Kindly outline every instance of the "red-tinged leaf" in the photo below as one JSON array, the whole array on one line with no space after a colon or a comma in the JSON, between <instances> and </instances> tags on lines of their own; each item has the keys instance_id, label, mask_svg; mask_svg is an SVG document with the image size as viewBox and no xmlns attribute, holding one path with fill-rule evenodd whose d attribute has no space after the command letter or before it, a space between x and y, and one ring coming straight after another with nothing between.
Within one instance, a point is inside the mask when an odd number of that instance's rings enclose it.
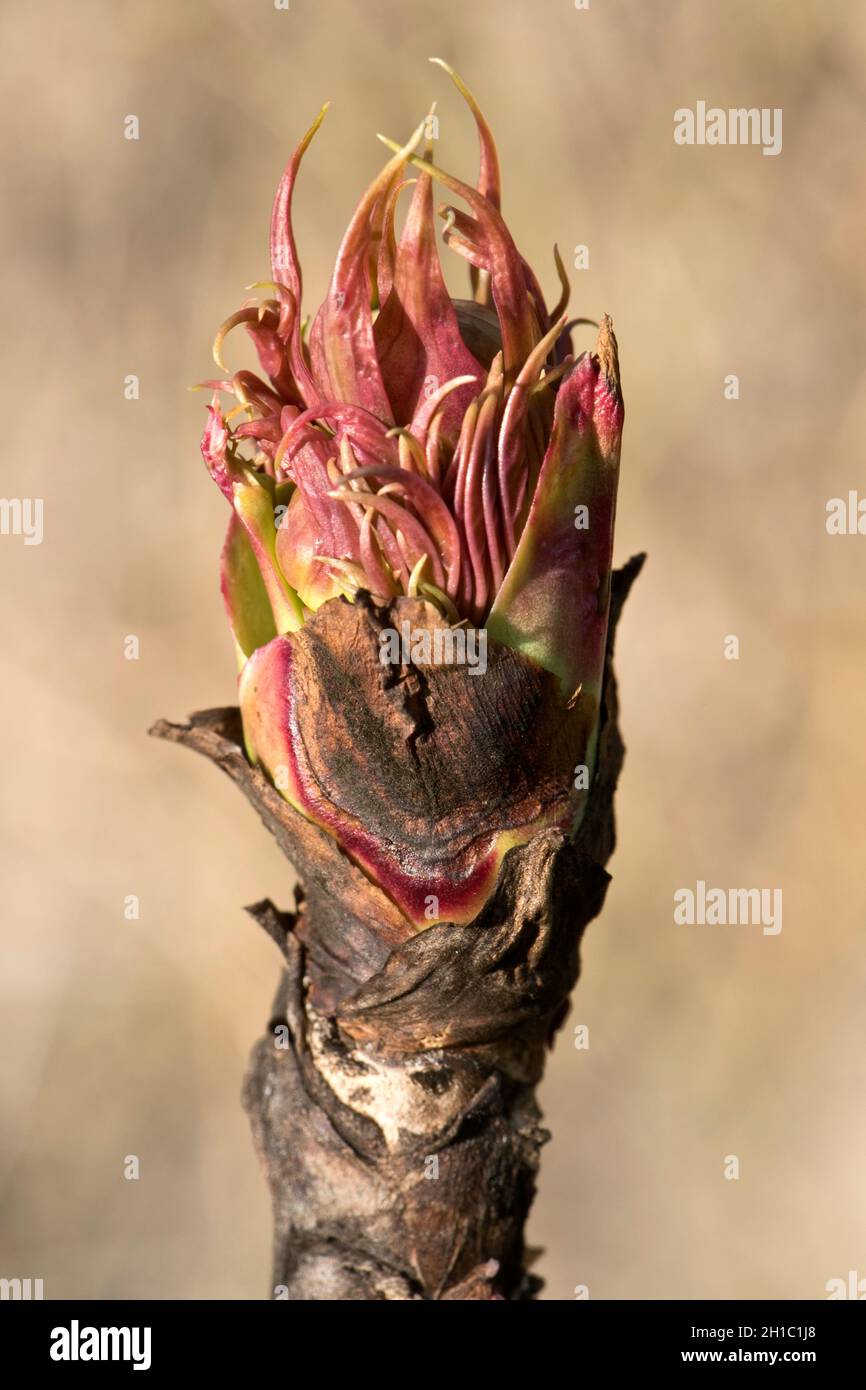
<instances>
[{"instance_id":1,"label":"red-tinged leaf","mask_svg":"<svg viewBox=\"0 0 866 1390\"><path fill-rule=\"evenodd\" d=\"M327 545L323 540L321 528L312 514L302 493L295 491L276 529L276 554L282 573L307 608L314 611L324 602L344 592L344 587L335 576L334 572L320 557L323 553L328 554Z\"/></svg>"},{"instance_id":2,"label":"red-tinged leaf","mask_svg":"<svg viewBox=\"0 0 866 1390\"><path fill-rule=\"evenodd\" d=\"M396 256L392 289L374 325L374 340L385 387L397 422L412 422L420 405L446 382L461 375L478 376L482 368L464 344L453 305L444 282L436 245L433 217L432 181L426 173L418 179ZM443 402L444 431L450 438L456 439L464 411L472 395L471 387L461 387Z\"/></svg>"},{"instance_id":3,"label":"red-tinged leaf","mask_svg":"<svg viewBox=\"0 0 866 1390\"><path fill-rule=\"evenodd\" d=\"M405 469L383 466L372 466L344 475L347 483L355 479L376 478L378 482L399 487L411 502L435 541L444 564L448 592L453 594L459 581L461 557L460 537L453 515L436 489L422 477Z\"/></svg>"},{"instance_id":4,"label":"red-tinged leaf","mask_svg":"<svg viewBox=\"0 0 866 1390\"><path fill-rule=\"evenodd\" d=\"M432 57L430 61L443 69L448 75L468 105L474 117L479 140L480 164L476 190L498 210L501 206L501 181L498 157L492 132L473 95L461 78L451 66L442 59Z\"/></svg>"},{"instance_id":5,"label":"red-tinged leaf","mask_svg":"<svg viewBox=\"0 0 866 1390\"><path fill-rule=\"evenodd\" d=\"M326 104L299 144L288 164L277 189L272 211L270 241L271 262L275 282L286 287L292 301L292 325L289 337L289 359L293 376L304 402L309 405L316 399L318 392L304 354L300 333L300 324L302 296L302 275L292 227L291 210L294 185L303 156L322 122L328 108Z\"/></svg>"},{"instance_id":6,"label":"red-tinged leaf","mask_svg":"<svg viewBox=\"0 0 866 1390\"><path fill-rule=\"evenodd\" d=\"M410 162L418 169L441 182L470 206L475 223L473 234L491 278L491 290L500 322L506 379L513 378L540 335L535 313L528 295L522 262L507 227L498 210L474 188L417 155L410 155Z\"/></svg>"},{"instance_id":7,"label":"red-tinged leaf","mask_svg":"<svg viewBox=\"0 0 866 1390\"><path fill-rule=\"evenodd\" d=\"M229 454L227 430L215 396L209 411L209 419L201 444L202 454L212 476L231 505L245 530L268 597L277 632L295 631L303 622L303 612L296 593L286 582L276 558L275 499L272 479L255 471L252 467Z\"/></svg>"},{"instance_id":8,"label":"red-tinged leaf","mask_svg":"<svg viewBox=\"0 0 866 1390\"><path fill-rule=\"evenodd\" d=\"M404 553L409 570L413 569L423 555L429 558L434 581L438 586L444 588L446 582L441 558L439 552L426 527L403 505L390 496L380 493L356 491L347 488L333 493L336 500L381 512L394 531L399 542L402 536L404 543Z\"/></svg>"},{"instance_id":9,"label":"red-tinged leaf","mask_svg":"<svg viewBox=\"0 0 866 1390\"><path fill-rule=\"evenodd\" d=\"M552 433L521 539L488 619L488 631L493 638L527 655L558 676L567 699L579 690L582 703L598 708L609 611L614 522L623 414L615 340L609 318L603 319L595 352L579 358L557 393ZM588 515L575 511L586 507Z\"/></svg>"},{"instance_id":10,"label":"red-tinged leaf","mask_svg":"<svg viewBox=\"0 0 866 1390\"><path fill-rule=\"evenodd\" d=\"M563 316L539 342L523 364L508 398L502 421L498 450L499 496L509 556L514 553L521 481L526 481L528 467L527 420L530 408L532 388L537 381L550 351L555 343L565 320Z\"/></svg>"},{"instance_id":11,"label":"red-tinged leaf","mask_svg":"<svg viewBox=\"0 0 866 1390\"><path fill-rule=\"evenodd\" d=\"M424 133L422 124L405 147L400 148L369 187L360 202L342 242L328 294L315 319L311 333L312 366L320 388L319 394L364 407L386 424L393 424L393 415L378 362L373 329L372 301L374 288L370 268L370 250L374 235L373 220L377 207L388 198L393 187L402 177L407 158Z\"/></svg>"}]
</instances>

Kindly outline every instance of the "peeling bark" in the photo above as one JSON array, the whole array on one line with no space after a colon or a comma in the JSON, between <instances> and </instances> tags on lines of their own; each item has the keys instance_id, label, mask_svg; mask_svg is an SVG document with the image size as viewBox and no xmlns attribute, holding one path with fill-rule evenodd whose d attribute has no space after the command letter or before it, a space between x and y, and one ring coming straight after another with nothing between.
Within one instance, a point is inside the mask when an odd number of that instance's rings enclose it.
<instances>
[{"instance_id":1,"label":"peeling bark","mask_svg":"<svg viewBox=\"0 0 866 1390\"><path fill-rule=\"evenodd\" d=\"M538 1291L523 1236L545 1134L535 1096L548 1047L567 1013L584 927L601 911L609 879L604 867L614 847L613 796L623 757L612 658L613 636L623 603L644 559L638 555L614 577L597 767L586 812L574 840L553 824L506 854L491 896L469 924L439 923L419 933L325 831L292 808L244 754L236 708L200 712L183 725L159 721L150 732L203 753L239 785L298 872L296 911L284 913L267 900L248 909L282 952L284 970L267 1031L253 1050L243 1097L274 1201L274 1295L303 1300L528 1299ZM455 858L492 818L555 800L574 772L574 731L557 725L550 687L524 659L499 651L492 666L500 697L461 707L459 686L442 682L436 700L424 699L421 749L412 753L414 771L400 764L408 727L391 701L377 728L375 654L359 655L359 640L326 642L314 618L303 653L310 702L304 747L320 784L360 819L378 816L377 829L409 860L442 850L424 839L453 817ZM328 620L345 631L378 615L358 610ZM482 743L470 773L461 764L462 749ZM459 824L467 798L478 810L473 827ZM346 655L371 667L366 687ZM512 700L514 717L495 724L504 701ZM424 798L416 797L422 759Z\"/></svg>"}]
</instances>

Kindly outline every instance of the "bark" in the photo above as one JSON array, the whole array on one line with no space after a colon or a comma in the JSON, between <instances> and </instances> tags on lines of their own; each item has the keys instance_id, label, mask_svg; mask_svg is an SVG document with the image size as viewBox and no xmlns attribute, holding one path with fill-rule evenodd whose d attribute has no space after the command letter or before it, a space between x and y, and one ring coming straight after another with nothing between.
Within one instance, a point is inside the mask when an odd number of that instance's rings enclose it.
<instances>
[{"instance_id":1,"label":"bark","mask_svg":"<svg viewBox=\"0 0 866 1390\"><path fill-rule=\"evenodd\" d=\"M325 830L293 809L244 753L237 709L205 710L181 725L160 721L150 732L203 753L238 784L299 873L294 913L264 901L248 910L281 950L284 968L268 1029L253 1050L243 1097L275 1208L273 1296L299 1300L528 1299L539 1290L523 1235L546 1135L535 1096L548 1049L568 1010L584 928L601 911L609 879L605 866L614 846L613 797L623 758L612 657L616 620L644 558L638 555L614 576L597 767L586 812L574 840L553 825L505 854L492 895L468 924L440 923L418 933ZM320 610L299 648L297 681L304 695L301 736L309 773L339 810L381 838L401 865L441 874L445 862L462 872L471 849L497 822L523 825L537 800L550 806L573 779L574 749L564 711L555 714L552 686L519 658L500 652L482 681L495 698L436 681L435 671L381 694L365 643L383 615L356 603Z\"/></svg>"}]
</instances>

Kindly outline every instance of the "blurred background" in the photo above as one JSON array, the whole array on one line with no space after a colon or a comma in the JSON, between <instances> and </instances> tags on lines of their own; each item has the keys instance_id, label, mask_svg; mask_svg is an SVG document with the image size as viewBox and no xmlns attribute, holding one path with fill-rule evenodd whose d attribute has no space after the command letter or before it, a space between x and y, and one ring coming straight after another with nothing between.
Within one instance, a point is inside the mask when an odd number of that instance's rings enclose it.
<instances>
[{"instance_id":1,"label":"blurred background","mask_svg":"<svg viewBox=\"0 0 866 1390\"><path fill-rule=\"evenodd\" d=\"M549 1299L591 1298L824 1298L827 1280L866 1270L864 1061L866 537L827 535L826 501L859 487L865 496L866 14L835 0L592 0L588 11L567 0L447 0L409 5L393 0L208 0L179 6L170 0L11 0L2 10L4 201L2 275L6 416L2 495L44 498L44 543L0 536L4 636L0 1029L0 1276L43 1278L46 1297L263 1298L269 1291L270 1210L239 1099L247 1052L267 1020L279 959L241 907L267 894L288 908L293 884L286 864L238 792L205 761L144 736L153 719L234 701L234 662L218 589L217 563L227 512L197 453L205 400L185 387L209 374L212 334L253 280L266 277L269 202L287 156L326 98L334 105L304 165L295 204L308 310L318 305L354 202L385 157L375 132L404 137L438 98L440 163L473 180L477 159L473 123L430 54L450 59L474 90L496 133L504 175L504 210L518 244L555 301L552 245L589 248L589 268L572 272L574 313L615 318L627 398L617 553L650 552L620 629L618 660L627 761L618 798L619 841L605 913L587 932L583 976L541 1092L550 1131L530 1231ZM675 145L672 113L701 100L712 106L784 108L783 152ZM675 926L673 892L696 884L783 889L784 928ZM232 370L252 360L240 336L226 348ZM126 116L138 116L140 139L123 138ZM577 1024L589 1027L589 1049L574 1048ZM739 400L724 398L728 375L739 376ZM727 636L739 637L739 660L724 658ZM139 400L124 397L128 375L139 377ZM739 1158L739 1180L725 1179L727 1156ZM138 1181L123 1176L128 1155L139 1159ZM464 294L462 261L449 282Z\"/></svg>"}]
</instances>

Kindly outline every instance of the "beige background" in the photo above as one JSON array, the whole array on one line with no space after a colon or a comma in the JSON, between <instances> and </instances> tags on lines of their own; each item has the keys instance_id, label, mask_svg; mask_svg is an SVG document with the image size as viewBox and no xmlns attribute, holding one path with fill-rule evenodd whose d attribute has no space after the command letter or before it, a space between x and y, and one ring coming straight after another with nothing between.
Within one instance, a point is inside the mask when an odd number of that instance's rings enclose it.
<instances>
[{"instance_id":1,"label":"beige background","mask_svg":"<svg viewBox=\"0 0 866 1390\"><path fill-rule=\"evenodd\" d=\"M575 313L612 312L621 344L627 405L618 553L651 552L621 629L619 667L628 758L618 803L620 837L606 913L588 932L583 981L542 1090L551 1132L531 1227L550 1298L570 1298L581 1283L596 1297L822 1297L827 1279L866 1269L864 1070L866 751L863 710L866 538L828 538L825 501L865 483L866 377L864 373L866 26L857 6L825 0L594 0L586 13L567 0L296 1L282 14L267 0L11 2L0 20L4 75L4 400L3 495L45 498L44 544L0 537L4 632L0 1276L44 1277L46 1296L260 1297L268 1290L269 1208L238 1098L247 1050L266 1018L278 959L240 907L266 893L290 905L290 874L252 813L206 763L143 736L151 719L233 700L233 661L216 584L225 509L197 454L204 401L184 388L208 373L210 337L252 280L266 275L269 201L286 156L326 97L334 106L302 172L296 224L313 308L356 198L383 158L375 131L403 137L439 97L441 162L474 176L473 126L430 53L452 60L476 91L496 131L505 177L505 211L519 244L555 298L551 246L589 245L592 269L573 275ZM775 160L752 148L677 148L672 139L674 109L704 99L711 105L784 107L784 150ZM784 931L674 926L671 895L696 881L784 889ZM141 400L123 400L125 374L141 376ZM589 1024L590 1051L574 1050L571 1028ZM741 400L723 399L723 377L740 375ZM141 920L124 920L124 896L140 895ZM123 1180L126 1154L140 1156L141 1180ZM140 142L123 140L126 114L140 117ZM139 635L140 660L123 660L125 635ZM740 637L740 661L723 659L728 633ZM722 1176L727 1154L741 1161L738 1183ZM235 367L249 355L240 340L227 349Z\"/></svg>"}]
</instances>

